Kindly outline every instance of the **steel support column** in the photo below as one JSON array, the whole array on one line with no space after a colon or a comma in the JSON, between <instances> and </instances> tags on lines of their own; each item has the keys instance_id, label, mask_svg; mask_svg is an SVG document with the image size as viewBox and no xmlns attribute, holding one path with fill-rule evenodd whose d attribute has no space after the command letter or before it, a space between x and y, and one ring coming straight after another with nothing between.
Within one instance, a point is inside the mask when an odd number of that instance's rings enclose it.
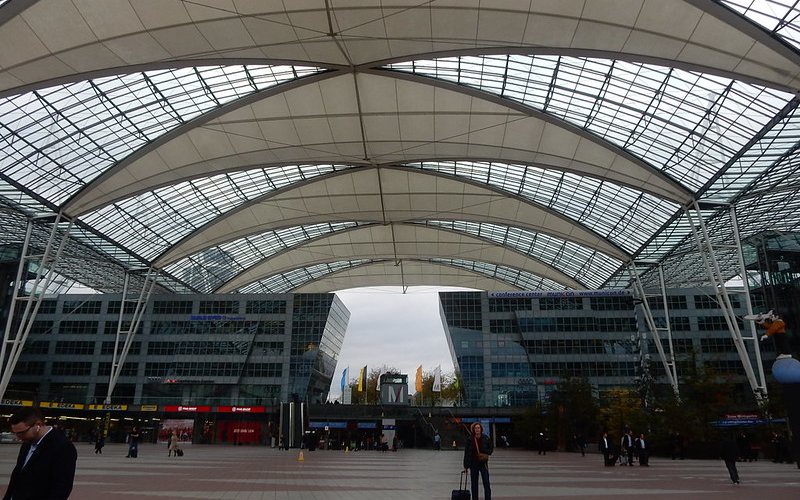
<instances>
[{"instance_id":1,"label":"steel support column","mask_svg":"<svg viewBox=\"0 0 800 500\"><path fill-rule=\"evenodd\" d=\"M662 297L665 314L665 319L666 327L659 328L656 324L648 300L648 295L645 291L640 278L635 262L631 262L628 267L634 288L634 297L640 301L645 319L647 327L653 339L667 378L670 385L677 398L679 395L679 388L671 332L669 325L669 320L666 295L666 289L664 284L663 271L659 265L659 276L661 284L660 296ZM660 331L666 332L668 341L669 355L665 353L663 343L662 345ZM652 293L651 296L657 296Z\"/></svg>"},{"instance_id":2,"label":"steel support column","mask_svg":"<svg viewBox=\"0 0 800 500\"><path fill-rule=\"evenodd\" d=\"M3 343L0 349L0 360L2 364L2 375L0 375L0 400L4 397L12 375L34 322L43 298L57 275L56 269L68 240L73 221L60 213L55 216L37 217L28 220L25 238L21 252L7 323L5 327ZM36 225L49 224L46 220L54 217L45 249L37 248L31 241L34 237L34 229ZM24 283L28 282L28 266L34 266L36 270L28 293L24 292ZM19 318L14 318L20 303L26 303Z\"/></svg>"},{"instance_id":3,"label":"steel support column","mask_svg":"<svg viewBox=\"0 0 800 500\"><path fill-rule=\"evenodd\" d=\"M131 274L138 270L130 270L126 272L122 295L112 361L112 365L107 394L103 404L111 404L111 397L120 375L137 330L156 282L159 271L151 267L144 272L141 288L134 293L131 292ZM123 319L129 304L133 306L132 318L126 328ZM124 338L121 347L119 342L124 334Z\"/></svg>"},{"instance_id":4,"label":"steel support column","mask_svg":"<svg viewBox=\"0 0 800 500\"><path fill-rule=\"evenodd\" d=\"M743 367L752 392L759 404L763 401L766 388L756 378L748 352L732 306L729 293L725 283L727 278L722 275L699 204L694 200L690 206L685 207L685 212L689 221L692 233L703 261L709 281L714 288L718 304L722 312ZM692 215L692 210L697 214L697 222Z\"/></svg>"}]
</instances>

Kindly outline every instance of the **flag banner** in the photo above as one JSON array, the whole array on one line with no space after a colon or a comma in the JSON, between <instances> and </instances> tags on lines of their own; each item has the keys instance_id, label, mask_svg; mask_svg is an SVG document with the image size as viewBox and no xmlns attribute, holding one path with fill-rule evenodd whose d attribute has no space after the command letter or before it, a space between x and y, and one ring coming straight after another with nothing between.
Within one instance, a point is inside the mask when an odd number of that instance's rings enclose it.
<instances>
[{"instance_id":1,"label":"flag banner","mask_svg":"<svg viewBox=\"0 0 800 500\"><path fill-rule=\"evenodd\" d=\"M423 389L423 380L422 367L421 365L417 368L416 372L415 391L421 393Z\"/></svg>"},{"instance_id":2,"label":"flag banner","mask_svg":"<svg viewBox=\"0 0 800 500\"><path fill-rule=\"evenodd\" d=\"M344 392L345 387L347 384L347 379L348 375L349 367L343 370L340 384L342 395Z\"/></svg>"},{"instance_id":3,"label":"flag banner","mask_svg":"<svg viewBox=\"0 0 800 500\"><path fill-rule=\"evenodd\" d=\"M435 370L434 375L434 379L433 383L432 392L441 392L441 367L439 364Z\"/></svg>"},{"instance_id":4,"label":"flag banner","mask_svg":"<svg viewBox=\"0 0 800 500\"><path fill-rule=\"evenodd\" d=\"M358 392L362 392L366 389L367 385L367 379L366 381L367 373L367 366L364 366L360 371L358 383Z\"/></svg>"}]
</instances>

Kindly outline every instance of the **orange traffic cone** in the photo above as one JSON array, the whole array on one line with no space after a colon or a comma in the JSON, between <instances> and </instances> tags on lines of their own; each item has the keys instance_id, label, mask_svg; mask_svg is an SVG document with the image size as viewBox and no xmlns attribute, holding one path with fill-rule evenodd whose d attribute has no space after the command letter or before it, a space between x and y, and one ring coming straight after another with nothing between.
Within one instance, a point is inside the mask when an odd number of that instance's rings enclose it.
<instances>
[{"instance_id":1,"label":"orange traffic cone","mask_svg":"<svg viewBox=\"0 0 800 500\"><path fill-rule=\"evenodd\" d=\"M300 462L304 461L304 455L303 451L300 451L299 454L297 461L301 461Z\"/></svg>"}]
</instances>

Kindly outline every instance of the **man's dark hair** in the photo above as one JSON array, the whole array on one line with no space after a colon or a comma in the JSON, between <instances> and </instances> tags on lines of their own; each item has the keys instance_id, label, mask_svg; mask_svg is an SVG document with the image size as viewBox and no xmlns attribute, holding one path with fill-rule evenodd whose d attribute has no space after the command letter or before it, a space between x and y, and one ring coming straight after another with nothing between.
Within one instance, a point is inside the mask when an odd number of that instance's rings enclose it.
<instances>
[{"instance_id":1,"label":"man's dark hair","mask_svg":"<svg viewBox=\"0 0 800 500\"><path fill-rule=\"evenodd\" d=\"M32 425L39 421L44 422L44 418L39 408L33 407L23 407L15 412L9 419L10 425L15 425L24 422L30 425Z\"/></svg>"}]
</instances>

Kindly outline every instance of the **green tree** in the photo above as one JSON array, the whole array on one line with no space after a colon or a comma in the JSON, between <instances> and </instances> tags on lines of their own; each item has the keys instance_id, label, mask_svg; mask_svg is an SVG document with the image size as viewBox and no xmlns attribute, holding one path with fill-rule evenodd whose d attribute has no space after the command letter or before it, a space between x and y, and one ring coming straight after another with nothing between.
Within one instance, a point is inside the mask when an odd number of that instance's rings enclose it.
<instances>
[{"instance_id":1,"label":"green tree","mask_svg":"<svg viewBox=\"0 0 800 500\"><path fill-rule=\"evenodd\" d=\"M442 373L441 387L441 391L437 392L433 392L433 384L435 376L433 371L429 372L423 372L422 385L422 391L415 394L415 403L419 406L440 406L454 403L459 400L461 384L457 376L453 373Z\"/></svg>"},{"instance_id":2,"label":"green tree","mask_svg":"<svg viewBox=\"0 0 800 500\"><path fill-rule=\"evenodd\" d=\"M639 394L637 390L632 388L619 388L604 392L600 412L600 420L604 428L616 438L620 438L625 429L629 428L635 432L647 432L649 425L648 419Z\"/></svg>"},{"instance_id":3,"label":"green tree","mask_svg":"<svg viewBox=\"0 0 800 500\"><path fill-rule=\"evenodd\" d=\"M583 436L590 441L597 434L599 407L592 393L592 386L586 378L570 378L560 382L556 390L550 393L547 404L549 428L552 438L556 440L560 448L564 448L572 440L572 436Z\"/></svg>"}]
</instances>

